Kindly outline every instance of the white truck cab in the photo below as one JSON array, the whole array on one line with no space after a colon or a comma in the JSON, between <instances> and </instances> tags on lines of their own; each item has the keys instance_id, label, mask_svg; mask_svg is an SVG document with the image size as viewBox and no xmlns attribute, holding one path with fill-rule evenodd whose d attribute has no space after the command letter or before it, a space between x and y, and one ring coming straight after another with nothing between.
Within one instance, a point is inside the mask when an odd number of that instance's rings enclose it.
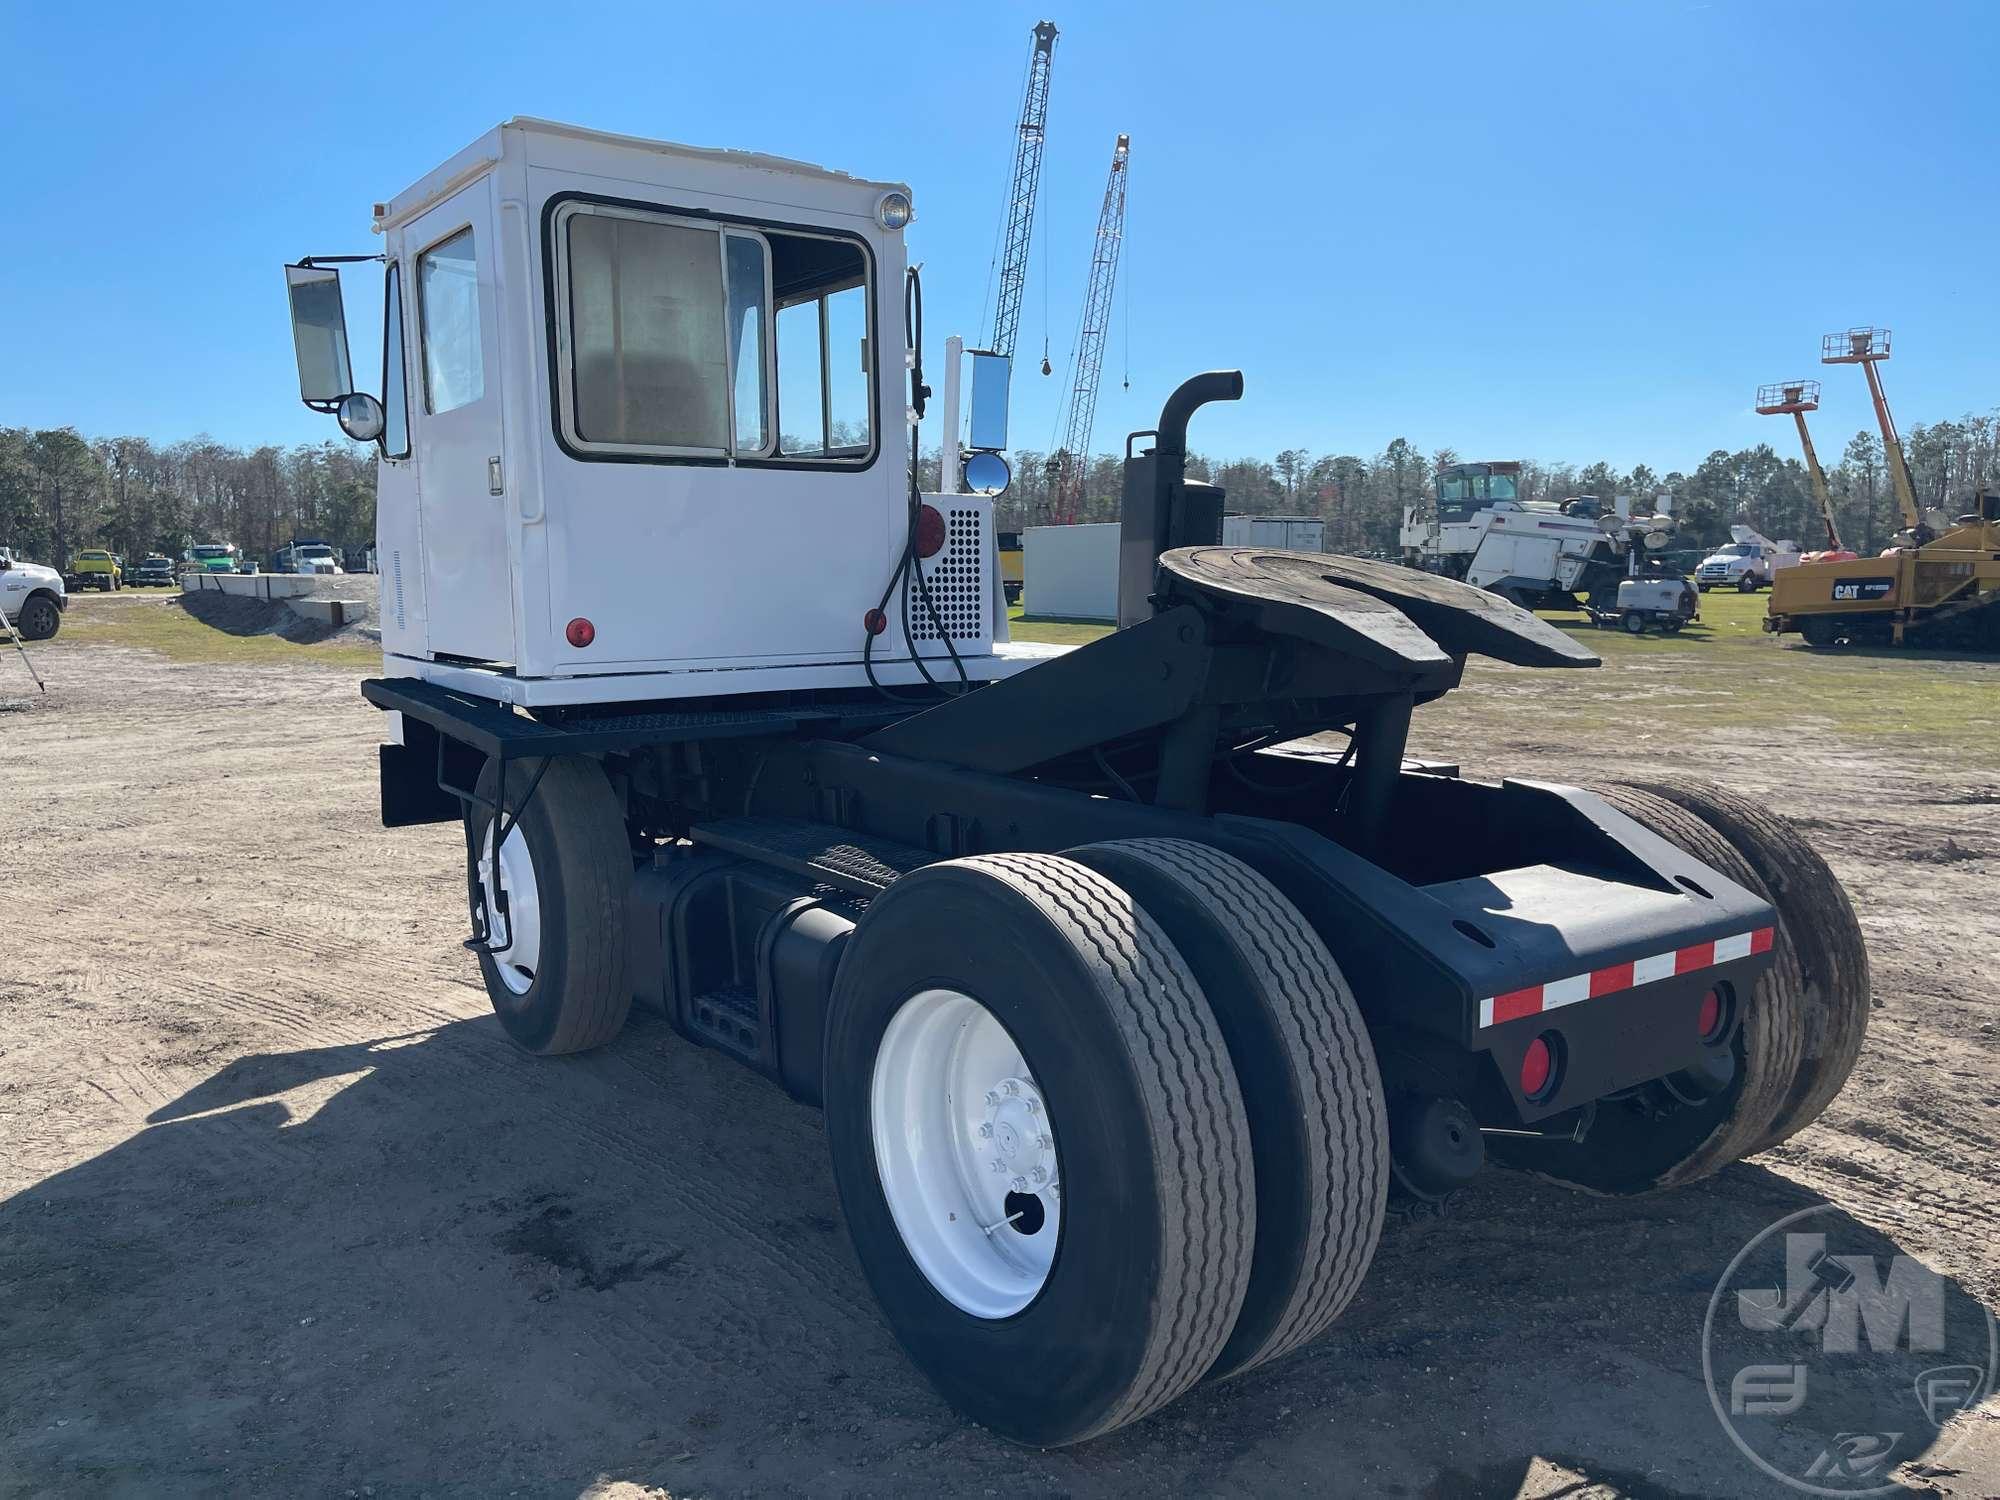
<instances>
[{"instance_id":1,"label":"white truck cab","mask_svg":"<svg viewBox=\"0 0 2000 1500\"><path fill-rule=\"evenodd\" d=\"M377 529L386 674L412 675L526 707L920 681L912 656L955 657L971 680L993 679L1027 662L1007 651L990 498L952 494L912 504L903 230L912 215L908 189L764 155L670 145L519 117L500 125L373 212L381 256L310 258L287 268L303 400L380 448ZM334 260L382 260L386 317L380 400L355 391ZM913 560L928 590L897 584Z\"/></svg>"},{"instance_id":2,"label":"white truck cab","mask_svg":"<svg viewBox=\"0 0 2000 1500\"><path fill-rule=\"evenodd\" d=\"M1696 584L1701 592L1724 586L1748 593L1769 585L1775 572L1800 560L1800 549L1795 541L1773 542L1748 525L1737 524L1730 527L1732 541L1706 556L1696 568Z\"/></svg>"}]
</instances>

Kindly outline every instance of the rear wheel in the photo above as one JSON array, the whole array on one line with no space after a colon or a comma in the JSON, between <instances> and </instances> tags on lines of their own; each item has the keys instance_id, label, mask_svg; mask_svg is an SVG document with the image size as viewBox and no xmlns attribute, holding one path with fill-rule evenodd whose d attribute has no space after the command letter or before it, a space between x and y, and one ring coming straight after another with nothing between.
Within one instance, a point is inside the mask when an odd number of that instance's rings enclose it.
<instances>
[{"instance_id":1,"label":"rear wheel","mask_svg":"<svg viewBox=\"0 0 2000 1500\"><path fill-rule=\"evenodd\" d=\"M1737 588L1740 593L1750 594L1756 592L1759 585L1757 578L1753 575L1746 573L1738 579Z\"/></svg>"},{"instance_id":2,"label":"rear wheel","mask_svg":"<svg viewBox=\"0 0 2000 1500\"><path fill-rule=\"evenodd\" d=\"M1678 778L1631 783L1634 787L1676 805L1726 840L1753 872L1749 886L1778 910L1777 946L1781 965L1761 986L1755 1002L1795 1006L1804 1035L1802 1060L1756 1150L1784 1141L1819 1117L1845 1084L1863 1046L1872 1002L1868 958L1859 924L1843 886L1821 858L1783 819L1751 800L1699 779ZM1786 950L1799 971L1797 988L1784 988Z\"/></svg>"},{"instance_id":3,"label":"rear wheel","mask_svg":"<svg viewBox=\"0 0 2000 1500\"><path fill-rule=\"evenodd\" d=\"M1147 1415L1200 1380L1230 1337L1249 1281L1257 1212L1249 1126L1226 1044L1194 975L1156 922L1111 881L1069 858L1004 853L942 862L907 875L874 901L848 944L831 996L826 1046L826 1120L837 1186L860 1263L891 1325L913 1360L959 1410L1004 1436L1043 1447L1087 1439Z\"/></svg>"},{"instance_id":4,"label":"rear wheel","mask_svg":"<svg viewBox=\"0 0 2000 1500\"><path fill-rule=\"evenodd\" d=\"M1732 1040L1734 1074L1725 1090L1707 1097L1677 1096L1673 1090L1647 1084L1623 1098L1599 1102L1583 1141L1493 1137L1488 1146L1497 1160L1577 1187L1609 1194L1635 1194L1693 1182L1763 1148L1798 1076L1806 1050L1805 984L1797 951L1787 939L1781 916L1773 969L1742 1002L1740 1023ZM1651 791L1617 782L1590 788L1614 808L1749 890L1760 890L1757 874L1728 840L1694 814Z\"/></svg>"},{"instance_id":5,"label":"rear wheel","mask_svg":"<svg viewBox=\"0 0 2000 1500\"><path fill-rule=\"evenodd\" d=\"M1388 1183L1388 1138L1382 1087L1373 1051L1353 995L1324 944L1296 908L1264 877L1227 853L1184 840L1139 839L1084 846L1067 854L1116 881L1168 932L1200 983L1228 1045L1245 1104L1255 1157L1257 1223L1250 1283L1236 1327L1210 1374L1226 1378L1284 1354L1321 1334L1344 1309L1362 1282L1379 1237Z\"/></svg>"},{"instance_id":6,"label":"rear wheel","mask_svg":"<svg viewBox=\"0 0 2000 1500\"><path fill-rule=\"evenodd\" d=\"M469 892L476 924L489 934L479 959L487 991L502 1026L517 1044L536 1054L568 1053L600 1045L618 1035L630 1010L631 992L626 973L625 906L633 868L623 814L600 765L588 757L508 763L506 785L506 837L496 845L492 805L501 789L496 762L489 762L477 783L482 805L469 813Z\"/></svg>"},{"instance_id":7,"label":"rear wheel","mask_svg":"<svg viewBox=\"0 0 2000 1500\"><path fill-rule=\"evenodd\" d=\"M1644 633L1647 624L1646 617L1640 612L1628 612L1622 616L1621 624L1626 633L1634 635L1640 635Z\"/></svg>"},{"instance_id":8,"label":"rear wheel","mask_svg":"<svg viewBox=\"0 0 2000 1500\"><path fill-rule=\"evenodd\" d=\"M1842 638L1842 628L1837 620L1815 616L1808 616L1800 619L1798 625L1800 635L1808 646L1819 649L1830 648L1839 644Z\"/></svg>"},{"instance_id":9,"label":"rear wheel","mask_svg":"<svg viewBox=\"0 0 2000 1500\"><path fill-rule=\"evenodd\" d=\"M45 595L36 595L29 598L21 608L16 623L18 633L24 640L45 640L56 636L61 622L61 612L53 601Z\"/></svg>"}]
</instances>

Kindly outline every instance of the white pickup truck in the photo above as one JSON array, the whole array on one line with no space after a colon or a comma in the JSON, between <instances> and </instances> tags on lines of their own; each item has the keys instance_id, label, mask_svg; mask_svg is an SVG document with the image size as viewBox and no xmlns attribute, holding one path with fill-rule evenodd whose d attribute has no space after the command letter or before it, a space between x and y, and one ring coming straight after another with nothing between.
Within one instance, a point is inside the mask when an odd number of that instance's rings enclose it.
<instances>
[{"instance_id":1,"label":"white pickup truck","mask_svg":"<svg viewBox=\"0 0 2000 1500\"><path fill-rule=\"evenodd\" d=\"M62 575L55 569L15 559L0 548L0 608L25 640L43 640L53 637L57 633L67 601Z\"/></svg>"},{"instance_id":2,"label":"white pickup truck","mask_svg":"<svg viewBox=\"0 0 2000 1500\"><path fill-rule=\"evenodd\" d=\"M1749 526L1738 524L1731 527L1732 542L1707 556L1697 567L1695 577L1697 587L1702 593L1721 586L1748 593L1769 585L1776 570L1800 561L1800 549L1795 541L1772 542Z\"/></svg>"}]
</instances>

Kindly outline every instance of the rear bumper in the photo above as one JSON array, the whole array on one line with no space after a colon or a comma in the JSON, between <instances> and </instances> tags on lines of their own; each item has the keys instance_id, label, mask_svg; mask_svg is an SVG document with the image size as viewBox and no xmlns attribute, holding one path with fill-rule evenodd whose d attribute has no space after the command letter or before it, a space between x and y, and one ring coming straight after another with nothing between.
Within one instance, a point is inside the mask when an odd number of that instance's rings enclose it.
<instances>
[{"instance_id":1,"label":"rear bumper","mask_svg":"<svg viewBox=\"0 0 2000 1500\"><path fill-rule=\"evenodd\" d=\"M1776 916L1770 905L1582 790L1522 781L1491 785L1436 776L1404 775L1393 818L1402 835L1388 870L1297 824L1223 817L1228 847L1260 868L1310 917L1347 975L1377 1041L1450 1070L1467 1063L1450 1089L1473 1102L1485 1124L1529 1123L1703 1063L1730 1040L1746 999L1773 962ZM1552 1088L1533 1100L1520 1087L1520 1064L1532 1040L1548 1033L1562 1064ZM1698 1017L1711 990L1722 994L1728 1025L1704 1039Z\"/></svg>"}]
</instances>

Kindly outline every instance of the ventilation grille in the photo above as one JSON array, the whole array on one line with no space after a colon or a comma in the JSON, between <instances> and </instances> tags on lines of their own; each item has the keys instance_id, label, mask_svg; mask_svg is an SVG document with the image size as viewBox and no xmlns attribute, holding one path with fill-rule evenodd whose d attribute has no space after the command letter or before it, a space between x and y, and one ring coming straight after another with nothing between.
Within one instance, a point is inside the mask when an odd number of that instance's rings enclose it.
<instances>
[{"instance_id":1,"label":"ventilation grille","mask_svg":"<svg viewBox=\"0 0 2000 1500\"><path fill-rule=\"evenodd\" d=\"M979 642L986 638L982 521L983 508L938 506L946 521L946 541L942 550L920 564L929 587L930 601L954 642ZM908 638L915 643L939 641L940 633L914 579L905 588L905 621Z\"/></svg>"},{"instance_id":2,"label":"ventilation grille","mask_svg":"<svg viewBox=\"0 0 2000 1500\"><path fill-rule=\"evenodd\" d=\"M399 632L406 628L405 603L401 554L400 549L393 549L392 554L392 568L395 604L395 616L397 628Z\"/></svg>"}]
</instances>

